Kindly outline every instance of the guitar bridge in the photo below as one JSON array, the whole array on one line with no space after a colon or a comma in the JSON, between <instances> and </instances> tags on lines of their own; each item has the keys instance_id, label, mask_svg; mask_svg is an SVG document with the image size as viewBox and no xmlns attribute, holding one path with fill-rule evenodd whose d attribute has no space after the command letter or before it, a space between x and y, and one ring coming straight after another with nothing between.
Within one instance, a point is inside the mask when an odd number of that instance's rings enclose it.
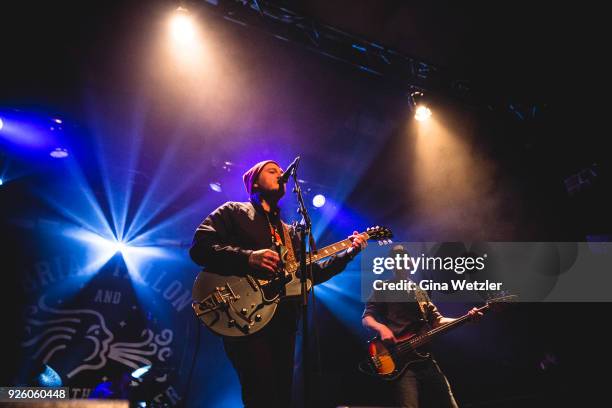
<instances>
[{"instance_id":1,"label":"guitar bridge","mask_svg":"<svg viewBox=\"0 0 612 408\"><path fill-rule=\"evenodd\" d=\"M205 314L221 309L226 310L231 303L241 298L240 295L236 295L227 281L225 285L226 286L218 287L209 295L199 302L193 302L192 305L197 317L199 317Z\"/></svg>"},{"instance_id":2,"label":"guitar bridge","mask_svg":"<svg viewBox=\"0 0 612 408\"><path fill-rule=\"evenodd\" d=\"M192 306L196 315L198 318L204 315L214 312L215 319L208 324L214 325L220 320L221 316L219 311L225 314L228 323L247 333L254 322L241 311L237 310L234 304L241 296L236 294L227 281L224 286L215 288L213 292L202 300L198 302L193 302ZM247 324L243 326L236 324L236 318L243 321Z\"/></svg>"}]
</instances>

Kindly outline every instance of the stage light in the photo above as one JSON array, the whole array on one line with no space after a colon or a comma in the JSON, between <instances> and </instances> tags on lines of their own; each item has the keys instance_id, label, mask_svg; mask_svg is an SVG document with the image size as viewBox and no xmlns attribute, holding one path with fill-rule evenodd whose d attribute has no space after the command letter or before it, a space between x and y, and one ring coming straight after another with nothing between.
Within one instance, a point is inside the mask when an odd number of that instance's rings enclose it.
<instances>
[{"instance_id":1,"label":"stage light","mask_svg":"<svg viewBox=\"0 0 612 408\"><path fill-rule=\"evenodd\" d=\"M414 118L418 121L424 121L428 119L432 116L432 112L428 106L425 96L422 91L415 91L410 94L409 101L411 106L415 113Z\"/></svg>"},{"instance_id":2,"label":"stage light","mask_svg":"<svg viewBox=\"0 0 612 408\"><path fill-rule=\"evenodd\" d=\"M47 153L55 146L59 144L57 134L49 130L50 125L59 126L54 124L49 116L42 115L35 113L21 111L16 109L6 110L0 109L0 137L4 140L8 141L12 148L21 153L34 152L38 150L43 154Z\"/></svg>"},{"instance_id":3,"label":"stage light","mask_svg":"<svg viewBox=\"0 0 612 408\"><path fill-rule=\"evenodd\" d=\"M58 147L59 148L56 148L49 153L51 157L58 159L63 158L65 158L69 156L67 149Z\"/></svg>"},{"instance_id":4,"label":"stage light","mask_svg":"<svg viewBox=\"0 0 612 408\"><path fill-rule=\"evenodd\" d=\"M323 206L325 204L326 200L325 196L321 194L318 194L314 196L312 202L314 207L319 208Z\"/></svg>"},{"instance_id":5,"label":"stage light","mask_svg":"<svg viewBox=\"0 0 612 408\"><path fill-rule=\"evenodd\" d=\"M39 387L62 387L62 382L61 378L57 372L53 368L46 364L42 364L38 369L36 374L33 380L33 385Z\"/></svg>"},{"instance_id":6,"label":"stage light","mask_svg":"<svg viewBox=\"0 0 612 408\"><path fill-rule=\"evenodd\" d=\"M0 186L3 185L3 180L4 179L0 178Z\"/></svg>"},{"instance_id":7,"label":"stage light","mask_svg":"<svg viewBox=\"0 0 612 408\"><path fill-rule=\"evenodd\" d=\"M145 374L151 369L151 365L147 365L137 369L131 373L131 375L132 377L137 379L141 377Z\"/></svg>"},{"instance_id":8,"label":"stage light","mask_svg":"<svg viewBox=\"0 0 612 408\"><path fill-rule=\"evenodd\" d=\"M196 30L192 19L189 14L188 10L182 7L178 7L171 21L171 29L172 35L179 43L186 44L194 41L196 34Z\"/></svg>"},{"instance_id":9,"label":"stage light","mask_svg":"<svg viewBox=\"0 0 612 408\"><path fill-rule=\"evenodd\" d=\"M125 243L118 241L116 242L115 242L113 246L115 250L115 253L119 252L122 254L124 254L127 250L128 246Z\"/></svg>"},{"instance_id":10,"label":"stage light","mask_svg":"<svg viewBox=\"0 0 612 408\"><path fill-rule=\"evenodd\" d=\"M218 182L211 182L209 185L210 189L218 193L220 193L222 192L222 188L220 183Z\"/></svg>"},{"instance_id":11,"label":"stage light","mask_svg":"<svg viewBox=\"0 0 612 408\"><path fill-rule=\"evenodd\" d=\"M414 118L418 121L424 121L430 118L432 114L430 109L428 107L424 106L417 107Z\"/></svg>"},{"instance_id":12,"label":"stage light","mask_svg":"<svg viewBox=\"0 0 612 408\"><path fill-rule=\"evenodd\" d=\"M58 124L62 124L63 123L61 119L55 118L54 117L53 121Z\"/></svg>"}]
</instances>

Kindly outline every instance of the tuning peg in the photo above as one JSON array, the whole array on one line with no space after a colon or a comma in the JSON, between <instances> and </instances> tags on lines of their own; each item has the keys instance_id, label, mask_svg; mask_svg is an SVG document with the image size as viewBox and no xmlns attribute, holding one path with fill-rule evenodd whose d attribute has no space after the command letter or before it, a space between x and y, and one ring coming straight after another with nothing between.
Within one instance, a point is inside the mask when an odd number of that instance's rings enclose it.
<instances>
[{"instance_id":1,"label":"tuning peg","mask_svg":"<svg viewBox=\"0 0 612 408\"><path fill-rule=\"evenodd\" d=\"M379 246L380 246L384 245L382 241L378 241Z\"/></svg>"}]
</instances>

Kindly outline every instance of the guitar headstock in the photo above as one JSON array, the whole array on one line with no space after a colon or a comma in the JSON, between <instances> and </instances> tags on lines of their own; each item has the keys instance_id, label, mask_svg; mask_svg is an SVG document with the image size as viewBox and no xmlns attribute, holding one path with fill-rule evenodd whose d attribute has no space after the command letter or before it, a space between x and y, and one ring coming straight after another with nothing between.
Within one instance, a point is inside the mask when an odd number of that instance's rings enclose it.
<instances>
[{"instance_id":1,"label":"guitar headstock","mask_svg":"<svg viewBox=\"0 0 612 408\"><path fill-rule=\"evenodd\" d=\"M376 227L371 227L366 229L365 234L367 234L367 238L370 240L378 240L380 245L388 244L392 242L391 239L393 235L392 231L388 228L379 226L374 226Z\"/></svg>"}]
</instances>

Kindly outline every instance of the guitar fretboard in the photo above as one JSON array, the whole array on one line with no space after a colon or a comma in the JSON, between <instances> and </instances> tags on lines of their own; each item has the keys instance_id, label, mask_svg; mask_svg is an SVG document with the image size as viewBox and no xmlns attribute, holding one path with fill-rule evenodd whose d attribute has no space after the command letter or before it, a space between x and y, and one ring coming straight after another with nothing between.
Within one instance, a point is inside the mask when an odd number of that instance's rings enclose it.
<instances>
[{"instance_id":1,"label":"guitar fretboard","mask_svg":"<svg viewBox=\"0 0 612 408\"><path fill-rule=\"evenodd\" d=\"M443 325L433 329L423 334L413 337L406 341L406 344L399 345L398 348L401 352L402 351L407 348L416 348L430 342L435 337L447 331L462 325L470 320L473 317L469 314L466 314L449 323ZM485 305L477 310L483 312L488 308L488 305Z\"/></svg>"},{"instance_id":2,"label":"guitar fretboard","mask_svg":"<svg viewBox=\"0 0 612 408\"><path fill-rule=\"evenodd\" d=\"M460 326L471 320L472 315L468 314L462 316L451 322L438 327L404 341L396 346L397 351L401 352L410 351L427 343L437 336L447 331ZM491 306L497 306L506 302L511 301L518 297L515 295L507 295L499 298L489 300L485 305L477 309L477 312L483 312L490 310Z\"/></svg>"},{"instance_id":3,"label":"guitar fretboard","mask_svg":"<svg viewBox=\"0 0 612 408\"><path fill-rule=\"evenodd\" d=\"M349 238L332 244L319 249L311 258L307 258L306 262L308 266L311 262L317 262L322 259L329 257L345 250L346 250L352 246L352 242ZM291 263L287 265L287 270L289 273L293 273L299 269L299 261ZM365 232L360 234L364 237L365 240L369 239L369 235Z\"/></svg>"},{"instance_id":4,"label":"guitar fretboard","mask_svg":"<svg viewBox=\"0 0 612 408\"><path fill-rule=\"evenodd\" d=\"M319 260L333 255L347 249L351 247L352 243L350 239L346 239L336 243L322 248L317 251L317 253L312 256L312 262L315 262Z\"/></svg>"},{"instance_id":5,"label":"guitar fretboard","mask_svg":"<svg viewBox=\"0 0 612 408\"><path fill-rule=\"evenodd\" d=\"M431 330L424 334L410 339L410 342L413 347L417 347L426 343L432 340L436 336L441 334L451 329L459 326L468 321L470 316L469 315L465 315L452 322L436 328Z\"/></svg>"}]
</instances>

